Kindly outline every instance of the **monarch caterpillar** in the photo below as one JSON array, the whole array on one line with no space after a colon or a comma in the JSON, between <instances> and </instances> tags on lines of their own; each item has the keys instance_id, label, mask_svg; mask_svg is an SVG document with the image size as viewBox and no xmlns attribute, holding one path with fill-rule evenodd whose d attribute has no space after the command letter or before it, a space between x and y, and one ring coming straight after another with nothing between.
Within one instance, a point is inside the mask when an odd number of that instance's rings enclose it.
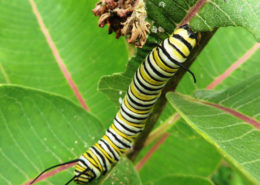
<instances>
[{"instance_id":1,"label":"monarch caterpillar","mask_svg":"<svg viewBox=\"0 0 260 185\"><path fill-rule=\"evenodd\" d=\"M181 63L185 62L191 51L195 46L198 38L198 34L192 32L188 25L183 25L175 30L173 34L152 50L143 63L139 66L129 87L127 93L122 102L120 109L116 115L112 124L108 129L103 137L99 141L89 148L86 152L82 154L80 158L75 160L53 166L45 170L30 183L33 184L42 174L51 169L68 163L78 162L75 167L75 175L65 184L67 185L73 180L77 183L83 184L89 182L103 174L109 171L113 164L117 162L123 154L125 154L132 146L139 133L141 133L144 128L144 122L151 112L154 104L161 94L162 89L170 78L175 74L180 66L190 72L195 80L193 73L184 67Z\"/></svg>"}]
</instances>

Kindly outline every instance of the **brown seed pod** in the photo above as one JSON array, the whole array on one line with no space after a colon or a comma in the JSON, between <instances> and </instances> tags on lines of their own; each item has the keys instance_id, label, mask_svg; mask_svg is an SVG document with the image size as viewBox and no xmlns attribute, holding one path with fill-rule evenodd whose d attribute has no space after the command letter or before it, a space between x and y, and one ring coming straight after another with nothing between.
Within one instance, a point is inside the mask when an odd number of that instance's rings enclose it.
<instances>
[{"instance_id":1,"label":"brown seed pod","mask_svg":"<svg viewBox=\"0 0 260 185\"><path fill-rule=\"evenodd\" d=\"M116 32L116 38L118 38L122 35L128 37L128 42L138 47L142 47L145 43L147 38L147 34L149 33L150 24L146 20L147 14L145 8L145 4L143 0L100 0L92 11L93 11L94 15L99 16L99 20L98 23L99 27L104 27L107 23L109 26L109 33Z\"/></svg>"}]
</instances>

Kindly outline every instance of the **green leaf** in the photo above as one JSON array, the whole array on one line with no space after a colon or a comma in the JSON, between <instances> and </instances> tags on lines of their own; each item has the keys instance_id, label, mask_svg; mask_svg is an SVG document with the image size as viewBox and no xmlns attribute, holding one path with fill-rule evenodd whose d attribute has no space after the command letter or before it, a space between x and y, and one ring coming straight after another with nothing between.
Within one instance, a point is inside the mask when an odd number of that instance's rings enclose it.
<instances>
[{"instance_id":1,"label":"green leaf","mask_svg":"<svg viewBox=\"0 0 260 185\"><path fill-rule=\"evenodd\" d=\"M219 167L218 171L213 175L212 180L216 185L249 185L252 184L248 182L243 179L237 172L233 170L228 166L224 162L221 167Z\"/></svg>"},{"instance_id":2,"label":"green leaf","mask_svg":"<svg viewBox=\"0 0 260 185\"><path fill-rule=\"evenodd\" d=\"M123 159L122 157L116 166L116 168L113 168L109 174L105 177L105 181L100 184L105 185L117 184L135 185L142 185L141 180L133 165L131 161L124 157Z\"/></svg>"},{"instance_id":3,"label":"green leaf","mask_svg":"<svg viewBox=\"0 0 260 185\"><path fill-rule=\"evenodd\" d=\"M191 21L191 25L195 30L202 31L211 31L215 28L218 27L233 26L237 27L239 26L243 27L253 34L258 41L260 41L260 21L259 17L260 13L260 7L259 9L260 4L258 0L252 0L248 1L240 0L209 0L205 5L199 12Z\"/></svg>"},{"instance_id":4,"label":"green leaf","mask_svg":"<svg viewBox=\"0 0 260 185\"><path fill-rule=\"evenodd\" d=\"M195 84L190 75L186 74L181 81L179 86L177 87L177 91L186 94L191 94L198 89L207 88L217 77L221 75L234 64L243 58L253 47L257 45L255 39L245 29L241 28L228 27L226 28L220 28L209 42L205 48L200 54L189 70L193 71L197 78L197 82ZM248 78L258 73L258 69L254 66L260 65L260 61L258 59L260 55L260 50L258 49L250 56L234 71L225 79L218 85L214 88L219 89L226 88L236 84L240 80Z\"/></svg>"},{"instance_id":5,"label":"green leaf","mask_svg":"<svg viewBox=\"0 0 260 185\"><path fill-rule=\"evenodd\" d=\"M1 85L0 90L0 161L2 168L0 168L0 181L4 184L20 185L36 177L42 171L50 166L78 158L86 150L104 134L104 129L102 125L97 119L80 107L70 101L59 96L32 89L15 86L9 86ZM112 174L116 173L120 182L125 182L126 179L122 176L130 175L132 184L139 184L133 167L128 161L124 160L114 168ZM38 184L65 184L73 175L73 168L68 171L65 171L48 179L44 182ZM122 170L122 166L128 166L127 170Z\"/></svg>"},{"instance_id":6,"label":"green leaf","mask_svg":"<svg viewBox=\"0 0 260 185\"><path fill-rule=\"evenodd\" d=\"M207 178L209 176L214 172L218 165L221 159L221 157L218 153L213 146L212 146L201 137L197 134L182 120L172 127L167 133L169 134L167 138L153 154L140 170L140 174L143 182L146 183L155 181L166 175L176 175L178 174L189 175ZM141 156L142 159L147 158L146 153L145 156ZM149 152L154 150L149 147Z\"/></svg>"},{"instance_id":7,"label":"green leaf","mask_svg":"<svg viewBox=\"0 0 260 185\"><path fill-rule=\"evenodd\" d=\"M102 77L100 81L98 86L100 91L107 95L110 99L111 100L118 106L120 105L120 98L123 98L128 87L132 79L134 74L138 67L149 52L151 51L152 47L146 46L140 50L138 50L137 55L136 57L130 60L128 64L125 72Z\"/></svg>"},{"instance_id":8,"label":"green leaf","mask_svg":"<svg viewBox=\"0 0 260 185\"><path fill-rule=\"evenodd\" d=\"M228 167L224 166L220 166L214 175L213 174L212 181L215 183L213 184L220 185L224 184L222 185L230 184L230 183L232 176L232 169Z\"/></svg>"},{"instance_id":9,"label":"green leaf","mask_svg":"<svg viewBox=\"0 0 260 185\"><path fill-rule=\"evenodd\" d=\"M198 98L223 106L230 108L247 116L253 119L260 120L260 116L257 114L259 113L260 101L259 97L260 93L260 87L259 89L260 81L259 83L260 74L257 74L243 81L236 85L231 88L226 89L217 91L212 91L206 90L196 91L194 95Z\"/></svg>"},{"instance_id":10,"label":"green leaf","mask_svg":"<svg viewBox=\"0 0 260 185\"><path fill-rule=\"evenodd\" d=\"M204 178L194 176L178 175L172 175L170 176L169 176L162 178L154 183L156 185L167 185L171 184L172 185L185 185L189 184L196 185L212 185L214 184L210 181Z\"/></svg>"},{"instance_id":11,"label":"green leaf","mask_svg":"<svg viewBox=\"0 0 260 185\"><path fill-rule=\"evenodd\" d=\"M127 54L126 45L123 39L115 40L114 35L109 36L106 29L99 29L97 23L98 20L91 11L95 6L96 0L80 0L76 2L73 0L22 0L18 1L0 1L0 83L17 84L23 85L44 90L62 95L78 103L75 95L64 76L58 63L59 61L55 57L54 52L59 55L62 61L78 89L80 94L92 113L96 114L100 120L105 120L104 125L110 124L116 111L114 107L106 97L97 91L97 82L102 75L122 71L127 60ZM49 34L50 38L48 39L39 24L39 17L41 18ZM46 40L50 39L56 47L55 51ZM38 17L31 7L35 4L38 12Z\"/></svg>"},{"instance_id":12,"label":"green leaf","mask_svg":"<svg viewBox=\"0 0 260 185\"><path fill-rule=\"evenodd\" d=\"M39 12L62 59L84 99L92 112L105 124L109 124L113 117L115 112L114 106L101 94L96 91L97 79L105 74L122 71L126 56L125 46L122 40L116 42L112 36L107 36L104 30L97 28L97 20L90 12L97 0L80 0L76 2L71 0L46 0L34 0ZM30 1L20 0L22 1L0 1L0 83L10 83L21 84L59 94L68 98L77 103L75 96L64 77L40 27L31 7ZM125 73L113 76L106 81L102 80L99 87L118 105L119 100L123 95L136 69L153 47L152 44L161 40L167 36L184 17L196 0L169 0L163 1L166 6L162 7L160 0L146 0L149 18L153 21L152 30L148 43L142 50L138 50L137 57L130 62ZM202 52L205 58L197 61L198 65L195 72L200 78L198 85L191 84L190 75L185 75L189 82L182 81L181 85L187 93L191 93L194 89L206 87L211 81L224 71L256 43L244 29L227 29L218 30L215 38L209 44L211 48ZM12 114L27 115L33 118L35 127L43 120L40 113L36 114L37 108L31 115L31 103L25 101L15 92L5 90L4 93L9 93L12 100L20 102L21 107L26 105L28 110L26 114L13 108L6 110L11 104L0 104L0 110L4 110L4 116ZM259 51L248 62L217 88L226 87L237 82L237 79L248 77L258 72L257 66ZM221 14L212 4L216 1L211 1L197 14L207 18L207 24L221 26L231 24L226 20L225 13ZM27 126L24 133L19 133L28 122L25 118L19 119L7 116L11 121L12 133L22 142L31 136L31 128ZM38 153L32 150L43 142L36 137L32 138L39 143L35 146L23 146L26 153L36 155L31 160L40 163L42 158L48 162L32 172L31 179L43 169L60 161L53 159L48 163L49 156L38 155L39 159L35 159ZM245 28L254 33L257 38L259 20L252 19L254 14L245 15L237 13L235 19L237 25L243 24ZM13 160L24 156L11 139L6 139L8 135L6 129L1 130L4 134L0 136L0 146L5 146L4 151L17 151L18 155L12 154ZM71 126L75 124L83 128L86 121L74 121L68 118L70 126L63 134L63 126L56 130L60 138L70 139L77 136L70 136ZM93 123L98 123L100 129L95 133L96 140L104 130L98 121L78 107L72 104L72 108L67 108L66 116L73 112L85 114L81 117L91 117ZM51 178L49 184L64 184L71 177L73 169L68 172L63 172ZM234 12L240 9L232 5L245 5L237 1L226 0L226 5L220 0L217 3L221 6L229 6L226 11ZM53 120L48 115L56 115L53 106L46 107L44 102L40 101L42 110L47 120ZM7 175L0 175L5 180L17 180L11 178L20 173L17 169L12 168L4 171ZM71 157L66 150L59 148L57 152L62 153L62 161L66 161ZM192 23L192 28L208 29L195 18ZM56 102L56 96L42 93L55 104L60 104L60 110L65 105ZM26 169L30 168L31 163L24 163L18 160L19 168ZM3 166L11 166L12 162L1 157L0 161ZM91 144L93 141L84 134L81 140ZM169 112L165 110L163 120L174 111L169 106ZM52 141L46 143L52 148L60 143ZM78 148L77 156L81 154L85 149L83 145ZM54 128L60 118L54 116ZM159 26L165 29L164 33L158 33ZM243 6L243 13L248 10L251 6ZM38 107L38 98L33 97L34 102ZM67 119L62 119L58 125L66 123ZM185 145L184 151L188 149L191 145ZM7 101L1 92L2 101ZM2 116L0 116L0 125L3 125ZM208 149L215 153L214 148L210 147ZM28 98L36 92L28 93ZM46 134L54 134L51 132L46 130ZM215 165L207 166L212 169ZM253 23L257 27L252 29ZM62 101L69 102L59 97ZM212 12L216 14L211 16Z\"/></svg>"},{"instance_id":13,"label":"green leaf","mask_svg":"<svg viewBox=\"0 0 260 185\"><path fill-rule=\"evenodd\" d=\"M176 26L176 25L180 23L189 11L190 7L192 7L198 1L196 0L185 0L187 1L179 0L149 0L147 1L146 2L146 6L148 14L148 18L150 19L153 24L152 29L151 29L153 33L157 33L161 34L159 29L157 28L162 27L166 32L167 33L172 33Z\"/></svg>"},{"instance_id":14,"label":"green leaf","mask_svg":"<svg viewBox=\"0 0 260 185\"><path fill-rule=\"evenodd\" d=\"M259 102L257 98L256 101L252 101L252 97L254 97L254 93L258 98L260 90L260 84L259 75L257 75L221 92L212 92L210 96L207 94L199 94L200 97L204 97L208 101L200 100L174 93L169 93L167 97L171 104L180 114L190 126L206 140L215 146L216 148L227 161L250 181L254 184L260 184L260 178L259 173L260 169L260 146L259 142L260 138L260 131L255 128L260 128L259 118L257 117L259 111L255 112L254 108L245 107L250 105L252 107L259 108ZM230 108L226 105L232 105ZM248 110L246 112L242 111L246 109ZM222 102L230 102L228 104ZM251 101L248 100L250 96Z\"/></svg>"}]
</instances>

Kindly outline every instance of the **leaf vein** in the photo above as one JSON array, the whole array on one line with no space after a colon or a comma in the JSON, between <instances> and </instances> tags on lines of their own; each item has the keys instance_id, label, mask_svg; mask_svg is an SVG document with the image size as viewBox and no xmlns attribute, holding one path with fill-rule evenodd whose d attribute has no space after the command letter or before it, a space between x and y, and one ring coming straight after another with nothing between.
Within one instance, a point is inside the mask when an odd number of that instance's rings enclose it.
<instances>
[{"instance_id":1,"label":"leaf vein","mask_svg":"<svg viewBox=\"0 0 260 185\"><path fill-rule=\"evenodd\" d=\"M225 11L218 6L215 2L209 1L208 2L210 3L214 6L227 17L230 22L235 26L237 26L237 25Z\"/></svg>"},{"instance_id":2,"label":"leaf vein","mask_svg":"<svg viewBox=\"0 0 260 185\"><path fill-rule=\"evenodd\" d=\"M255 131L255 129L252 129L244 133L239 136L234 137L230 139L224 140L219 140L220 143L225 143L233 141L240 139L241 139L251 133Z\"/></svg>"}]
</instances>

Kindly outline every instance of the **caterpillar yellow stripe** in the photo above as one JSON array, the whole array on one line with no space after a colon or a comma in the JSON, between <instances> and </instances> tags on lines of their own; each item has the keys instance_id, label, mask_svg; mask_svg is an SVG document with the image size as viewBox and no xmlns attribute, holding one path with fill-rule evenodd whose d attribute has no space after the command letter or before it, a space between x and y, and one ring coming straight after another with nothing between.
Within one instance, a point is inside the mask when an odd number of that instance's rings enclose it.
<instances>
[{"instance_id":1,"label":"caterpillar yellow stripe","mask_svg":"<svg viewBox=\"0 0 260 185\"><path fill-rule=\"evenodd\" d=\"M91 147L78 159L78 163L75 167L75 176L66 183L67 184L74 180L76 183L83 184L90 182L94 179L107 172L120 158L124 154L132 147L135 139L142 131L145 125L145 121L151 112L155 103L159 97L163 88L167 82L175 73L189 55L191 51L195 46L198 38L198 34L192 32L192 31L187 24L176 29L172 35L151 51L151 52L137 70L119 110L111 126L107 130L104 136L95 144Z\"/></svg>"}]
</instances>

